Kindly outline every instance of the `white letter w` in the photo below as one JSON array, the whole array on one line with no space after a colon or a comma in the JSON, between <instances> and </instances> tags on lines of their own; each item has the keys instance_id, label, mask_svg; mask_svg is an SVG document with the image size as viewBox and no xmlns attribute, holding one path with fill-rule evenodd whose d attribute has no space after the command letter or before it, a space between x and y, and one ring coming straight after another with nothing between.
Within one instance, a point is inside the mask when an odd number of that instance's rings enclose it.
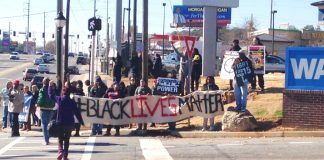
<instances>
[{"instance_id":1,"label":"white letter w","mask_svg":"<svg viewBox=\"0 0 324 160\"><path fill-rule=\"evenodd\" d=\"M294 58L292 58L290 59L294 76L295 79L301 79L304 71L305 73L305 78L308 79L312 79L314 74L315 68L317 63L317 59L311 59L311 62L309 67L308 62L306 58L301 58L300 60L299 67L297 64L297 60Z\"/></svg>"}]
</instances>

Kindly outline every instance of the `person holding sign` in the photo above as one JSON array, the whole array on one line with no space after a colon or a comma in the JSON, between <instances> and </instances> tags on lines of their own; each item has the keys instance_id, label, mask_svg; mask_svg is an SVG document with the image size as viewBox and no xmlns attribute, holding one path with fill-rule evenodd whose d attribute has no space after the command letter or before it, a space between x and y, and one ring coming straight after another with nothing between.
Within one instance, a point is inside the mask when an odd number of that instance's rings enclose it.
<instances>
[{"instance_id":1,"label":"person holding sign","mask_svg":"<svg viewBox=\"0 0 324 160\"><path fill-rule=\"evenodd\" d=\"M20 82L18 81L20 80L14 80L13 83L13 87L10 87L8 97L9 95L9 103L8 110L10 119L11 129L11 137L16 137L20 136L19 129L19 124L18 119L19 113L23 111L24 100L24 96L23 93L19 87Z\"/></svg>"},{"instance_id":2,"label":"person holding sign","mask_svg":"<svg viewBox=\"0 0 324 160\"><path fill-rule=\"evenodd\" d=\"M214 91L219 90L219 87L216 85L215 80L213 76L208 76L206 79L206 81L204 85L203 83L202 90L203 91ZM210 123L210 127L209 130L211 131L215 130L214 121L214 117L210 118L209 119ZM207 130L207 126L208 118L204 118L203 121L203 127L202 131L203 131Z\"/></svg>"},{"instance_id":3,"label":"person holding sign","mask_svg":"<svg viewBox=\"0 0 324 160\"><path fill-rule=\"evenodd\" d=\"M240 45L239 44L239 40L238 39L234 39L233 41L232 48L231 46L230 51L240 51L241 49ZM230 90L234 90L233 85L233 81L234 80L230 79Z\"/></svg>"},{"instance_id":4,"label":"person holding sign","mask_svg":"<svg viewBox=\"0 0 324 160\"><path fill-rule=\"evenodd\" d=\"M234 71L235 75L234 80L234 93L236 104L235 110L239 112L245 112L246 110L247 99L248 91L248 82L252 80L253 72L252 62L247 58L244 51L240 51L239 53L239 57L235 59L233 64L232 67Z\"/></svg>"},{"instance_id":5,"label":"person holding sign","mask_svg":"<svg viewBox=\"0 0 324 160\"><path fill-rule=\"evenodd\" d=\"M261 91L264 91L264 74L263 74L258 73L254 74L253 78L252 76L253 80L251 82L252 89L255 90L256 88L256 75L258 78L258 84L261 89ZM264 46L261 42L260 38L258 37L254 37L253 39L252 46Z\"/></svg>"}]
</instances>

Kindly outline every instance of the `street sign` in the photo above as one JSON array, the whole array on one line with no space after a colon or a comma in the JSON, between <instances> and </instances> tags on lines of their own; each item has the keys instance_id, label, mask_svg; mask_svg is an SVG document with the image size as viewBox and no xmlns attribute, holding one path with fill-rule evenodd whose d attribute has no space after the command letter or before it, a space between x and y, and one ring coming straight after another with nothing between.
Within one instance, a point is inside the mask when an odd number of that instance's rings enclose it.
<instances>
[{"instance_id":1,"label":"street sign","mask_svg":"<svg viewBox=\"0 0 324 160\"><path fill-rule=\"evenodd\" d=\"M182 27L186 26L187 27L202 27L203 25L203 7L201 6L188 6L178 5L174 5L173 8L173 21L174 27ZM215 13L215 22L216 22L218 26L226 26L226 25L231 23L231 8L221 7L217 9L217 16Z\"/></svg>"},{"instance_id":2,"label":"street sign","mask_svg":"<svg viewBox=\"0 0 324 160\"><path fill-rule=\"evenodd\" d=\"M101 28L101 19L98 18L98 19L94 17L92 19L91 17L88 21L88 30L91 31L97 31L101 30L102 26Z\"/></svg>"}]
</instances>

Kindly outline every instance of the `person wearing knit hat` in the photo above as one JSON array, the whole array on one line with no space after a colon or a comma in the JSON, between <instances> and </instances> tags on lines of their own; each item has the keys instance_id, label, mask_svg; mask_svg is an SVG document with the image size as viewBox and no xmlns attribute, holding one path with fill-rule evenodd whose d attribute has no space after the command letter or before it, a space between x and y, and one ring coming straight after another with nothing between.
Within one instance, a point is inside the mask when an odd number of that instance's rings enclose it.
<instances>
[{"instance_id":1,"label":"person wearing knit hat","mask_svg":"<svg viewBox=\"0 0 324 160\"><path fill-rule=\"evenodd\" d=\"M24 96L22 92L19 88L19 80L14 80L13 83L13 88L10 88L9 91L9 101L10 101L8 109L10 119L11 123L11 127L12 131L11 132L11 136L14 137L20 136L19 130L19 126L18 117L20 112L23 112L24 98Z\"/></svg>"}]
</instances>

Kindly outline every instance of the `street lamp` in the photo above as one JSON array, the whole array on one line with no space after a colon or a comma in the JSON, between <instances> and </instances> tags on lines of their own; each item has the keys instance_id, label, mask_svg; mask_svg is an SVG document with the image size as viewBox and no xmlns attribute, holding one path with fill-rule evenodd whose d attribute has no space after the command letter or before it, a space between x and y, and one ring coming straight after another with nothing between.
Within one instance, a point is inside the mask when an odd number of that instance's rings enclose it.
<instances>
[{"instance_id":1,"label":"street lamp","mask_svg":"<svg viewBox=\"0 0 324 160\"><path fill-rule=\"evenodd\" d=\"M164 38L165 34L165 9L166 3L163 3L164 12L163 19L163 42L162 46L163 44L162 49L162 57L164 57L165 47L165 36Z\"/></svg>"},{"instance_id":2,"label":"street lamp","mask_svg":"<svg viewBox=\"0 0 324 160\"><path fill-rule=\"evenodd\" d=\"M272 13L272 54L274 54L274 16L276 12L277 14L277 10L273 10Z\"/></svg>"},{"instance_id":3,"label":"street lamp","mask_svg":"<svg viewBox=\"0 0 324 160\"><path fill-rule=\"evenodd\" d=\"M56 76L58 81L61 82L62 82L62 29L65 25L66 24L66 20L62 12L63 11L59 11L59 12L56 18L55 17L56 31L57 29L56 36L56 47L57 65L57 72Z\"/></svg>"}]
</instances>

